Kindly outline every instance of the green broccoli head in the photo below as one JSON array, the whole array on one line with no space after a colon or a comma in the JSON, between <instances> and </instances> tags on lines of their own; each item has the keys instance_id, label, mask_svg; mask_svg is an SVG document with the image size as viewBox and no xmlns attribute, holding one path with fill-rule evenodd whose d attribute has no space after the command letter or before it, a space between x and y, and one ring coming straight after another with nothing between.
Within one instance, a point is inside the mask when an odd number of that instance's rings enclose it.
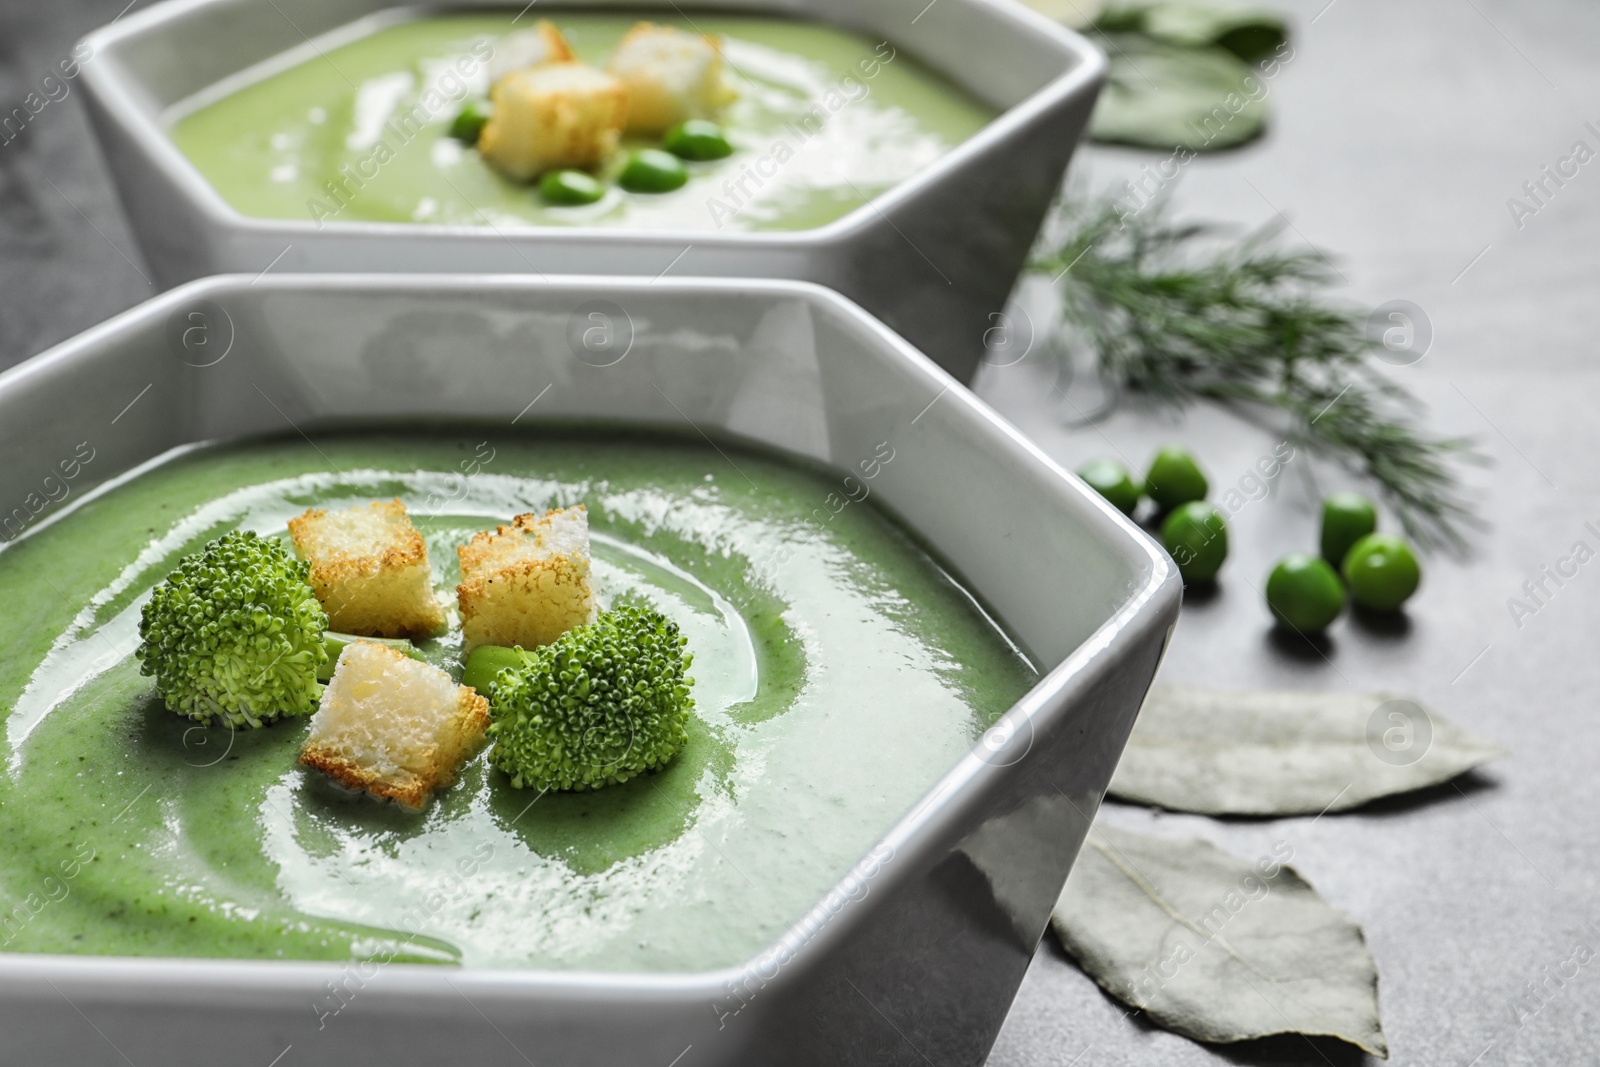
<instances>
[{"instance_id":1,"label":"green broccoli head","mask_svg":"<svg viewBox=\"0 0 1600 1067\"><path fill-rule=\"evenodd\" d=\"M595 623L574 628L549 645L523 654L526 666L502 669L490 687L493 748L490 761L511 776L515 787L582 791L619 783L666 764L684 744L693 701L690 692L694 680L685 674L692 661L677 625L656 612L625 605L603 614Z\"/></svg>"},{"instance_id":2,"label":"green broccoli head","mask_svg":"<svg viewBox=\"0 0 1600 1067\"><path fill-rule=\"evenodd\" d=\"M309 564L293 559L280 544L247 531L229 533L181 560L176 569L157 587L143 609L139 625L141 673L156 678L156 687L170 710L201 722L256 727L285 715L310 714L322 693L317 674L328 655L323 641L328 618L308 584Z\"/></svg>"}]
</instances>

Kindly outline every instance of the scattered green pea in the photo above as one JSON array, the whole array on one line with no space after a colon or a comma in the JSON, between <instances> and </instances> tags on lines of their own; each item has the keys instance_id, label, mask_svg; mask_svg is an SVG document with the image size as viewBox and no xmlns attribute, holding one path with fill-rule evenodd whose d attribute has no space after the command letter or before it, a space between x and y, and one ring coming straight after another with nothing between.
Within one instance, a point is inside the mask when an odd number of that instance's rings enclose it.
<instances>
[{"instance_id":1,"label":"scattered green pea","mask_svg":"<svg viewBox=\"0 0 1600 1067\"><path fill-rule=\"evenodd\" d=\"M551 204L563 206L576 206L594 203L605 197L605 186L591 175L579 170L566 169L548 172L540 179L539 188L542 198Z\"/></svg>"},{"instance_id":2,"label":"scattered green pea","mask_svg":"<svg viewBox=\"0 0 1600 1067\"><path fill-rule=\"evenodd\" d=\"M1416 590L1420 583L1420 567L1410 546L1403 538L1391 534L1373 533L1363 537L1352 546L1344 559L1342 569L1352 600L1359 606L1375 611L1389 612L1397 610Z\"/></svg>"},{"instance_id":3,"label":"scattered green pea","mask_svg":"<svg viewBox=\"0 0 1600 1067\"><path fill-rule=\"evenodd\" d=\"M527 666L530 656L520 648L488 645L480 645L472 650L465 662L460 684L472 687L481 695L488 697L491 685L502 671L508 668L523 668Z\"/></svg>"},{"instance_id":4,"label":"scattered green pea","mask_svg":"<svg viewBox=\"0 0 1600 1067\"><path fill-rule=\"evenodd\" d=\"M666 150L683 159L694 161L706 161L724 158L732 154L733 148L727 139L722 128L716 123L699 119L690 119L668 130L663 137L663 145Z\"/></svg>"},{"instance_id":5,"label":"scattered green pea","mask_svg":"<svg viewBox=\"0 0 1600 1067\"><path fill-rule=\"evenodd\" d=\"M1125 514L1131 516L1135 510L1141 497L1141 491L1123 465L1112 459L1099 459L1089 462L1076 472L1088 485Z\"/></svg>"},{"instance_id":6,"label":"scattered green pea","mask_svg":"<svg viewBox=\"0 0 1600 1067\"><path fill-rule=\"evenodd\" d=\"M1320 633L1339 616L1345 604L1345 592L1334 569L1324 559L1304 553L1294 553L1283 557L1270 573L1266 584L1265 595L1269 608L1280 623L1304 634Z\"/></svg>"},{"instance_id":7,"label":"scattered green pea","mask_svg":"<svg viewBox=\"0 0 1600 1067\"><path fill-rule=\"evenodd\" d=\"M643 149L632 156L618 178L618 184L628 191L638 193L666 193L680 188L688 181L688 171L681 159L668 152L657 149Z\"/></svg>"},{"instance_id":8,"label":"scattered green pea","mask_svg":"<svg viewBox=\"0 0 1600 1067\"><path fill-rule=\"evenodd\" d=\"M1180 505L1171 512L1162 525L1162 538L1164 546L1177 563L1182 576L1187 583L1202 583L1214 580L1227 556L1228 544L1226 521L1219 510L1203 501L1191 501Z\"/></svg>"},{"instance_id":9,"label":"scattered green pea","mask_svg":"<svg viewBox=\"0 0 1600 1067\"><path fill-rule=\"evenodd\" d=\"M1209 484L1193 455L1179 446L1166 446L1156 453L1145 479L1145 491L1162 511L1169 511L1185 503L1204 499L1209 489Z\"/></svg>"},{"instance_id":10,"label":"scattered green pea","mask_svg":"<svg viewBox=\"0 0 1600 1067\"><path fill-rule=\"evenodd\" d=\"M1362 538L1376 530L1378 513L1370 499L1358 493L1344 491L1331 494L1323 500L1320 546L1323 558L1336 567L1340 566L1352 546Z\"/></svg>"},{"instance_id":11,"label":"scattered green pea","mask_svg":"<svg viewBox=\"0 0 1600 1067\"><path fill-rule=\"evenodd\" d=\"M451 136L470 145L476 144L483 128L487 124L492 113L492 107L487 102L469 101L453 120L449 131Z\"/></svg>"}]
</instances>

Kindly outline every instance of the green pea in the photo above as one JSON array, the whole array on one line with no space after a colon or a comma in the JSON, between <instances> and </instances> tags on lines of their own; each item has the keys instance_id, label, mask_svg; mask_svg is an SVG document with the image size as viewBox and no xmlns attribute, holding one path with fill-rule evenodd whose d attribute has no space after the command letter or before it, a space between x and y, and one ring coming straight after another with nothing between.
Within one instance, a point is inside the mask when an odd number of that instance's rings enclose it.
<instances>
[{"instance_id":1,"label":"green pea","mask_svg":"<svg viewBox=\"0 0 1600 1067\"><path fill-rule=\"evenodd\" d=\"M1228 540L1225 519L1218 509L1202 501L1190 501L1175 508L1163 523L1161 532L1164 546L1177 563L1181 574L1187 583L1202 583L1214 580L1227 556Z\"/></svg>"},{"instance_id":2,"label":"green pea","mask_svg":"<svg viewBox=\"0 0 1600 1067\"><path fill-rule=\"evenodd\" d=\"M635 154L628 162L618 178L618 184L628 191L638 193L666 193L680 188L688 181L688 172L683 162L676 156L658 149L643 149Z\"/></svg>"},{"instance_id":3,"label":"green pea","mask_svg":"<svg viewBox=\"0 0 1600 1067\"><path fill-rule=\"evenodd\" d=\"M1179 446L1166 446L1156 453L1145 479L1145 491L1162 511L1168 511L1190 501L1204 500L1209 488L1208 481L1191 453Z\"/></svg>"},{"instance_id":4,"label":"green pea","mask_svg":"<svg viewBox=\"0 0 1600 1067\"><path fill-rule=\"evenodd\" d=\"M663 137L663 145L666 150L684 159L694 161L706 161L724 158L732 154L733 148L719 125L706 120L690 119L668 130Z\"/></svg>"},{"instance_id":5,"label":"green pea","mask_svg":"<svg viewBox=\"0 0 1600 1067\"><path fill-rule=\"evenodd\" d=\"M594 203L605 197L605 186L592 176L580 170L567 169L548 172L540 179L539 190L542 198L551 204L563 206L574 206Z\"/></svg>"},{"instance_id":6,"label":"green pea","mask_svg":"<svg viewBox=\"0 0 1600 1067\"><path fill-rule=\"evenodd\" d=\"M1374 505L1367 497L1355 492L1335 492L1323 500L1320 545L1322 556L1331 564L1337 567L1341 564L1349 550L1356 542L1376 530L1377 514Z\"/></svg>"},{"instance_id":7,"label":"green pea","mask_svg":"<svg viewBox=\"0 0 1600 1067\"><path fill-rule=\"evenodd\" d=\"M1415 593L1420 583L1420 567L1410 546L1403 538L1391 534L1373 533L1359 539L1345 556L1342 569L1352 600L1358 605L1373 611L1390 612L1396 610Z\"/></svg>"},{"instance_id":8,"label":"green pea","mask_svg":"<svg viewBox=\"0 0 1600 1067\"><path fill-rule=\"evenodd\" d=\"M1109 459L1097 459L1081 467L1077 473L1088 485L1125 514L1131 516L1135 510L1141 497L1141 490L1134 482L1126 468L1116 461Z\"/></svg>"},{"instance_id":9,"label":"green pea","mask_svg":"<svg viewBox=\"0 0 1600 1067\"><path fill-rule=\"evenodd\" d=\"M452 123L449 132L452 137L469 144L476 144L483 128L487 124L492 113L492 107L485 102L477 102L469 101L458 114Z\"/></svg>"},{"instance_id":10,"label":"green pea","mask_svg":"<svg viewBox=\"0 0 1600 1067\"><path fill-rule=\"evenodd\" d=\"M1267 580L1265 594L1269 608L1282 625L1305 634L1314 634L1325 630L1342 612L1345 601L1344 589L1332 567L1324 559L1304 553L1294 553L1284 557L1272 570Z\"/></svg>"},{"instance_id":11,"label":"green pea","mask_svg":"<svg viewBox=\"0 0 1600 1067\"><path fill-rule=\"evenodd\" d=\"M488 697L490 684L507 668L522 668L528 665L530 656L521 649L502 646L480 645L472 650L465 662L460 684L474 688L479 694Z\"/></svg>"}]
</instances>

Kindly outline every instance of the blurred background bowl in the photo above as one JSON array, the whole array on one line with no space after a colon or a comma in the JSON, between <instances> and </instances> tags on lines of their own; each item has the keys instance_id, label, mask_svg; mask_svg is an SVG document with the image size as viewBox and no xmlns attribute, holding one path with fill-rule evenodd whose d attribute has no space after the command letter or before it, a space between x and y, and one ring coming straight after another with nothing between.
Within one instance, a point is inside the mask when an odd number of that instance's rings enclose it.
<instances>
[{"instance_id":1,"label":"blurred background bowl","mask_svg":"<svg viewBox=\"0 0 1600 1067\"><path fill-rule=\"evenodd\" d=\"M134 232L158 285L224 272L305 271L483 272L761 277L807 280L830 286L861 304L964 382L970 379L1086 124L1104 76L1105 60L1085 39L1018 4L986 0L713 0L695 10L807 18L889 41L1000 113L993 121L923 171L829 224L810 230L773 232L653 231L595 227L464 226L250 218L231 208L172 141L164 115L170 107L221 80L361 19L398 13L387 0L175 0L129 16L84 38L93 57L81 70L92 123ZM626 9L671 20L682 10L671 0L640 0ZM568 0L565 11L605 10L604 0Z\"/></svg>"}]
</instances>

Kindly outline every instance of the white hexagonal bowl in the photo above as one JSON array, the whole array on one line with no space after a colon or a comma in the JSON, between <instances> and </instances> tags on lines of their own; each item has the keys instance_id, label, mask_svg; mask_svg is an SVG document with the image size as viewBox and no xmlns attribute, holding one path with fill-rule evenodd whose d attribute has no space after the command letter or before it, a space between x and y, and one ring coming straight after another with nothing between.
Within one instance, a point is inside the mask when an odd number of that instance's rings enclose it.
<instances>
[{"instance_id":1,"label":"white hexagonal bowl","mask_svg":"<svg viewBox=\"0 0 1600 1067\"><path fill-rule=\"evenodd\" d=\"M782 453L844 473L885 440L897 456L874 480L872 498L907 527L966 585L1042 670L1041 680L848 871L772 945L743 964L706 973L578 973L388 965L369 975L335 1025L321 1026L318 1006L347 975L337 963L0 954L0 1024L7 1062L133 1063L594 1065L981 1064L998 1031L1116 764L1177 615L1181 587L1172 561L1146 536L921 354L851 302L811 284L769 281L392 275L215 277L179 287L0 375L0 521L20 517L23 538L95 489L82 485L61 505L39 497L40 481L84 440L96 450L86 476L109 481L177 447L320 427L458 420L570 425L574 420L672 430ZM616 347L598 359L578 341L599 307ZM399 389L382 356L403 342L408 379ZM184 332L199 327L212 347L198 360Z\"/></svg>"},{"instance_id":2,"label":"white hexagonal bowl","mask_svg":"<svg viewBox=\"0 0 1600 1067\"><path fill-rule=\"evenodd\" d=\"M794 232L646 231L615 228L487 227L250 218L231 208L172 142L162 117L168 108L220 80L364 18L396 17L397 0L167 0L89 35L82 73L92 124L144 255L160 285L222 272L299 271L483 272L764 277L808 280L834 288L864 306L964 381L969 380L1064 173L1104 78L1105 60L1085 39L1010 0L709 0L694 8L811 18L880 37L922 61L1001 112L990 124L916 176L824 227ZM683 11L674 0L637 0L626 7L671 17ZM569 0L567 9L615 7L607 0ZM525 9L525 0L486 6ZM468 7L456 2L427 10Z\"/></svg>"}]
</instances>

